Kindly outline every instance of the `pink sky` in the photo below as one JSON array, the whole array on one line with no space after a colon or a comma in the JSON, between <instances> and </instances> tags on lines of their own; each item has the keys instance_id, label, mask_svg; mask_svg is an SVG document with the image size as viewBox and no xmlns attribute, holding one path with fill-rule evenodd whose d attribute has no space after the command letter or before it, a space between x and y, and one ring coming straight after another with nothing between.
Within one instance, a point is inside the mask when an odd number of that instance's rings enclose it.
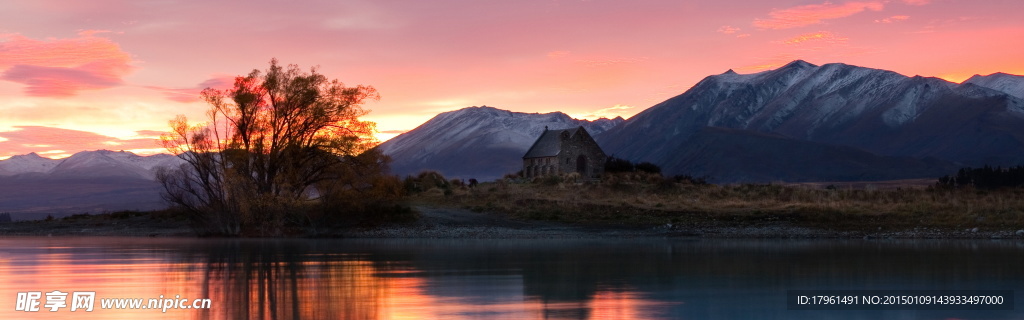
<instances>
[{"instance_id":1,"label":"pink sky","mask_svg":"<svg viewBox=\"0 0 1024 320\"><path fill-rule=\"evenodd\" d=\"M225 86L233 76L264 68L272 57L307 68L319 64L321 72L346 83L372 85L381 93L381 100L367 105L383 139L413 128L438 113L482 104L522 112L562 111L576 117L629 116L686 90L704 77L731 69L744 74L774 68L798 58L817 64L837 62L896 71L905 75L933 76L959 82L974 74L1024 73L1024 21L1024 3L1014 0L972 1L942 0L843 1L626 1L622 0L470 1L243 1L83 1L11 0L0 14L0 159L32 151L55 158L93 149L132 150L143 155L163 151L154 139L178 113L200 121L207 107L196 98L201 88Z\"/></svg>"}]
</instances>

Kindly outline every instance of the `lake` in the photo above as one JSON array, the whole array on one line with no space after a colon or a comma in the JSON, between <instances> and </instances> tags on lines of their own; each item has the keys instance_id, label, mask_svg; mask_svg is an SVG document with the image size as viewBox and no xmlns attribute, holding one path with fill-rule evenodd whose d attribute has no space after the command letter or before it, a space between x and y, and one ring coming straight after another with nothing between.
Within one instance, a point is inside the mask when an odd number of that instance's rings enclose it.
<instances>
[{"instance_id":1,"label":"lake","mask_svg":"<svg viewBox=\"0 0 1024 320\"><path fill-rule=\"evenodd\" d=\"M1020 296L1024 287L1024 242L1016 240L744 240L694 239L518 240L356 239L198 239L146 238L14 237L0 239L0 319L491 319L1024 319L1024 312L1016 310L791 310L787 305L788 290L972 290L1010 290ZM157 301L155 307L128 309L130 304L114 305L121 298ZM1014 305L1024 309L1019 297L1010 297ZM91 292L93 311L84 311ZM29 309L35 300L38 311L15 311ZM69 310L78 300L79 310Z\"/></svg>"}]
</instances>

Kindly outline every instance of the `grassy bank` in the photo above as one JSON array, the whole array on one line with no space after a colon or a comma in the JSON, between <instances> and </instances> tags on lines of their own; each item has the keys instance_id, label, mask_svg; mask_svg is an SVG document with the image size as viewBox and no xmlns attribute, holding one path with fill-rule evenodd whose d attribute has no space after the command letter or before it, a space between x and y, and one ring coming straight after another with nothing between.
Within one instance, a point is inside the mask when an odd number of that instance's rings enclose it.
<instances>
[{"instance_id":1,"label":"grassy bank","mask_svg":"<svg viewBox=\"0 0 1024 320\"><path fill-rule=\"evenodd\" d=\"M881 190L873 188L817 188L808 186L758 185L749 184L720 186L670 180L652 174L630 173L610 175L600 182L577 182L554 178L530 182L500 181L473 186L452 186L432 189L411 195L413 201L432 205L464 208L476 211L500 213L527 220L546 220L599 225L623 225L646 226L671 224L678 227L715 225L752 226L766 223L785 222L797 226L840 231L897 231L931 229L946 230L963 230L976 228L987 231L1024 229L1024 189L1018 188L991 191L968 188L900 187Z\"/></svg>"},{"instance_id":2,"label":"grassy bank","mask_svg":"<svg viewBox=\"0 0 1024 320\"><path fill-rule=\"evenodd\" d=\"M42 220L31 220L0 223L0 236L147 236L151 237L176 236L196 236L189 224L186 217L178 212L171 210L148 211L150 212L127 211L99 214L79 214L58 218L48 217Z\"/></svg>"}]
</instances>

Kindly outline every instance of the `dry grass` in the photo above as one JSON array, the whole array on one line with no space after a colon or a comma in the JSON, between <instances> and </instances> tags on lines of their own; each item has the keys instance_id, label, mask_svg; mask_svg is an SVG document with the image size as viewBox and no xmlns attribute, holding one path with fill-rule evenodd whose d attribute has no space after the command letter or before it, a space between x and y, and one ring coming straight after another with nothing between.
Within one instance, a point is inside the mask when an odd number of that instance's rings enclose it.
<instances>
[{"instance_id":1,"label":"dry grass","mask_svg":"<svg viewBox=\"0 0 1024 320\"><path fill-rule=\"evenodd\" d=\"M474 188L456 188L446 194L438 191L421 193L411 196L415 202L503 213L524 219L551 220L579 223L640 225L725 223L743 226L776 221L784 221L803 226L835 230L908 230L922 228L953 230L977 227L990 230L1014 230L1024 228L1024 189L989 191L965 189L907 188L818 188L811 186L753 185L698 185L668 181L659 176L640 174L621 174L608 177L597 183L584 183L541 181L537 183L515 183L510 181L483 183Z\"/></svg>"}]
</instances>

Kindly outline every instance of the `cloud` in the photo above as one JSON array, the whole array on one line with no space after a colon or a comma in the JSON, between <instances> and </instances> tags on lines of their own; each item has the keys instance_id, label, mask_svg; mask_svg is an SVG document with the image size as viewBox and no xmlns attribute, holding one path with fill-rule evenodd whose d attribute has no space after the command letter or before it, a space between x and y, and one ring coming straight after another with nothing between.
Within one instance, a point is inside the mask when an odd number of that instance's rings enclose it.
<instances>
[{"instance_id":1,"label":"cloud","mask_svg":"<svg viewBox=\"0 0 1024 320\"><path fill-rule=\"evenodd\" d=\"M16 82L26 85L25 91L27 95L50 97L65 97L74 95L83 90L93 90L114 87L123 83L123 79L134 69L130 55L122 50L119 45L108 39L95 36L106 31L96 30L80 31L78 38L37 40L15 34L0 35L0 75L0 79Z\"/></svg>"},{"instance_id":2,"label":"cloud","mask_svg":"<svg viewBox=\"0 0 1024 320\"><path fill-rule=\"evenodd\" d=\"M53 97L65 97L75 95L78 91L92 89L102 89L116 86L121 83L121 79L111 75L80 68L51 67L27 65L14 65L0 75L0 79L26 84L25 93L32 96Z\"/></svg>"},{"instance_id":3,"label":"cloud","mask_svg":"<svg viewBox=\"0 0 1024 320\"><path fill-rule=\"evenodd\" d=\"M547 53L547 57L550 58L560 58L568 56L572 53L568 51L564 51L558 50L560 51L552 51Z\"/></svg>"},{"instance_id":4,"label":"cloud","mask_svg":"<svg viewBox=\"0 0 1024 320\"><path fill-rule=\"evenodd\" d=\"M873 21L876 23L890 23L908 20L910 17L906 15L895 15L897 16L893 16L886 18Z\"/></svg>"},{"instance_id":5,"label":"cloud","mask_svg":"<svg viewBox=\"0 0 1024 320\"><path fill-rule=\"evenodd\" d=\"M846 42L848 38L839 36L831 32L825 31L804 34L788 39L783 42L788 45L793 45L807 43L841 44Z\"/></svg>"},{"instance_id":6,"label":"cloud","mask_svg":"<svg viewBox=\"0 0 1024 320\"><path fill-rule=\"evenodd\" d=\"M647 57L640 57L636 58L605 58L583 59L576 60L576 62L589 66L594 67L598 67L614 65L624 65L640 63L645 62L650 59Z\"/></svg>"},{"instance_id":7,"label":"cloud","mask_svg":"<svg viewBox=\"0 0 1024 320\"><path fill-rule=\"evenodd\" d=\"M902 0L903 3L911 5L925 5L930 3L932 1L930 0Z\"/></svg>"},{"instance_id":8,"label":"cloud","mask_svg":"<svg viewBox=\"0 0 1024 320\"><path fill-rule=\"evenodd\" d=\"M717 31L717 32L725 34L734 34L742 29L735 27L733 27L728 25L720 27Z\"/></svg>"},{"instance_id":9,"label":"cloud","mask_svg":"<svg viewBox=\"0 0 1024 320\"><path fill-rule=\"evenodd\" d=\"M332 29L364 30L373 29L389 29L401 26L401 24L391 19L386 19L378 16L356 15L352 15L350 16L342 16L330 18L324 21L323 26Z\"/></svg>"},{"instance_id":10,"label":"cloud","mask_svg":"<svg viewBox=\"0 0 1024 320\"><path fill-rule=\"evenodd\" d=\"M218 76L206 80L190 88L171 88L156 86L146 86L145 88L161 92L169 100L185 103L189 103L199 101L201 91L207 88L222 89L228 89L233 87L235 77L231 76Z\"/></svg>"},{"instance_id":11,"label":"cloud","mask_svg":"<svg viewBox=\"0 0 1024 320\"><path fill-rule=\"evenodd\" d=\"M79 151L103 149L116 150L130 150L155 149L161 147L159 139L152 137L158 131L141 131L137 133L140 138L124 139L102 135L92 132L41 126L15 126L13 131L0 132L0 138L5 139L0 142L0 158L5 158L10 156L30 153L66 155Z\"/></svg>"},{"instance_id":12,"label":"cloud","mask_svg":"<svg viewBox=\"0 0 1024 320\"><path fill-rule=\"evenodd\" d=\"M745 38L751 36L751 34L747 33L736 34L741 30L741 28L735 27L729 25L725 25L716 30L716 32L729 35L735 35L736 38Z\"/></svg>"},{"instance_id":13,"label":"cloud","mask_svg":"<svg viewBox=\"0 0 1024 320\"><path fill-rule=\"evenodd\" d=\"M874 1L870 2L848 2L841 4L834 4L830 2L793 7L785 9L774 9L769 13L770 19L755 19L753 25L762 29L785 29L798 27L821 23L824 20L835 19L849 16L866 10L879 11L884 8L884 3L879 1Z\"/></svg>"},{"instance_id":14,"label":"cloud","mask_svg":"<svg viewBox=\"0 0 1024 320\"><path fill-rule=\"evenodd\" d=\"M743 73L757 72L774 69L781 67L797 59L806 59L803 57L787 53L785 54L777 54L772 56L759 58L751 63L734 69L736 72Z\"/></svg>"},{"instance_id":15,"label":"cloud","mask_svg":"<svg viewBox=\"0 0 1024 320\"><path fill-rule=\"evenodd\" d=\"M625 105L618 105L618 104L611 107L600 109L589 113L581 114L574 114L573 117L579 119L584 119L595 120L601 118L607 118L611 119L617 117L622 116L626 118L635 114L636 112L628 111L636 107Z\"/></svg>"},{"instance_id":16,"label":"cloud","mask_svg":"<svg viewBox=\"0 0 1024 320\"><path fill-rule=\"evenodd\" d=\"M157 139L161 137L163 135L167 133L168 132L163 131L151 130L139 130L135 133L140 137L153 138Z\"/></svg>"}]
</instances>

